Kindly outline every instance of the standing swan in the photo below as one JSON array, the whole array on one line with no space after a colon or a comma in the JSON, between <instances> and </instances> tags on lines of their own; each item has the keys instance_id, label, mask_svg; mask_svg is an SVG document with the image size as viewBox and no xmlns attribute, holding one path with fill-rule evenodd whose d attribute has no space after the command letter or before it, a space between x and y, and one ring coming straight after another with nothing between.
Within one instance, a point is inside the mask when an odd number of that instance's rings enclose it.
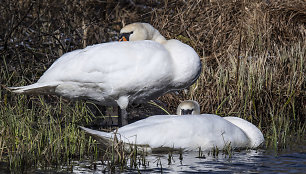
<instances>
[{"instance_id":1,"label":"standing swan","mask_svg":"<svg viewBox=\"0 0 306 174\"><path fill-rule=\"evenodd\" d=\"M201 65L199 57L193 48L177 40L167 40L154 28L150 24L144 23L133 23L121 29L122 40L126 40L130 42L112 42L93 45L88 47L70 52L65 54L55 61L51 66L40 78L35 84L19 87L9 87L14 93L37 94L55 94L70 98L80 98L94 101L102 105L111 106L119 106L121 109L121 124L124 125L128 124L126 109L129 103L141 103L152 99L162 95L167 92L188 87L196 81L201 71Z\"/></svg>"},{"instance_id":2,"label":"standing swan","mask_svg":"<svg viewBox=\"0 0 306 174\"><path fill-rule=\"evenodd\" d=\"M215 147L222 149L229 145L233 148L255 148L262 144L264 140L263 135L259 129L248 121L235 117L222 117L211 114L203 114L201 115L185 115L179 116L173 115L158 115L147 118L122 127L115 132L111 132L109 133L90 129L82 127L81 128L90 134L99 137L104 144L110 144L115 135L122 141L129 144L134 144L148 146L153 149L162 147L183 149L184 150L198 150L200 146L202 150L210 150ZM199 113L200 109L198 103L194 101L185 101L179 105L177 112L178 115L182 114L187 110L193 113Z\"/></svg>"}]
</instances>

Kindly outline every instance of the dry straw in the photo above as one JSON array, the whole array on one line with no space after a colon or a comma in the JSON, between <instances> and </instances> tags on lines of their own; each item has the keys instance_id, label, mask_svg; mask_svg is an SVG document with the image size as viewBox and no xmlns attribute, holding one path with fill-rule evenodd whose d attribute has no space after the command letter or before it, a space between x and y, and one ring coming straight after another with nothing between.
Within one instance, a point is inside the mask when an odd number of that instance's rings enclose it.
<instances>
[{"instance_id":1,"label":"dry straw","mask_svg":"<svg viewBox=\"0 0 306 174\"><path fill-rule=\"evenodd\" d=\"M1 14L0 19L0 56L0 83L4 86L18 86L34 83L50 65L63 53L97 43L106 42L117 39L119 29L124 23L141 22L147 22L153 24L167 38L176 38L193 47L201 58L203 68L201 76L195 84L191 86L188 92L172 93L158 99L167 104L169 113L175 113L175 108L181 100L194 99L200 103L203 113L215 113L221 115L233 115L247 119L263 130L267 141L267 146L281 147L291 140L293 134L296 141L305 137L305 74L306 6L304 0L288 1L237 0L233 1L210 0L180 1L173 0L163 1L155 0L147 1L143 0L103 1L92 0L79 2L67 0L49 1L12 0L1 2L0 7ZM83 134L77 129L77 125L85 125L97 118L84 102L69 102L60 98L47 96L43 97L19 96L10 93L1 86L0 91L0 161L9 161L12 168L29 163L39 165L45 165L60 164L74 157L88 155L98 156L96 141L85 139Z\"/></svg>"}]
</instances>

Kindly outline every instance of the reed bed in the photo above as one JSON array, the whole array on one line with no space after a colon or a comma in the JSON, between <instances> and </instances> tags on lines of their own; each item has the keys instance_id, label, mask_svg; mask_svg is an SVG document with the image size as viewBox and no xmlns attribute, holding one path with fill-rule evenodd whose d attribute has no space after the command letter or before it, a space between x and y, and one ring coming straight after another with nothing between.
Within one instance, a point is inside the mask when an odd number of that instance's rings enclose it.
<instances>
[{"instance_id":1,"label":"reed bed","mask_svg":"<svg viewBox=\"0 0 306 174\"><path fill-rule=\"evenodd\" d=\"M202 113L214 113L222 116L231 115L243 118L258 126L264 133L266 140L266 147L284 148L292 141L305 141L305 76L306 32L305 28L306 4L303 0L288 1L255 1L247 0L227 1L215 0L179 1L170 0L166 1L153 0L147 1L142 0L104 1L91 0L82 2L63 0L53 1L5 0L0 4L1 17L0 36L0 100L0 161L8 163L12 170L68 164L73 159L91 158L96 159L104 155L113 164L118 164L112 151L102 152L98 149L98 142L86 136L76 126L90 124L97 116L88 105L87 101L69 101L61 97L47 96L28 96L11 94L5 87L10 86L19 86L34 83L53 62L64 53L98 43L116 40L120 29L123 25L134 22L149 22L167 38L176 38L192 46L202 58L202 74L196 83L186 92L171 93L158 99L167 105L164 109L174 114L176 107L182 100L193 99L200 103ZM126 165L127 158L120 163ZM126 154L128 158L134 155Z\"/></svg>"}]
</instances>

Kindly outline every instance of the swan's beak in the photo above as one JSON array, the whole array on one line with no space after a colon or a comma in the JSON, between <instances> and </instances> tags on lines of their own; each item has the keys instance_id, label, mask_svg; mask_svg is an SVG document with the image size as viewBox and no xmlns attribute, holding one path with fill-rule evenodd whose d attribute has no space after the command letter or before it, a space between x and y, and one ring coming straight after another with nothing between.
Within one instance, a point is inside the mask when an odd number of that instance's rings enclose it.
<instances>
[{"instance_id":1,"label":"swan's beak","mask_svg":"<svg viewBox=\"0 0 306 174\"><path fill-rule=\"evenodd\" d=\"M123 37L120 37L119 42L124 41L128 41L125 36L121 36Z\"/></svg>"},{"instance_id":2,"label":"swan's beak","mask_svg":"<svg viewBox=\"0 0 306 174\"><path fill-rule=\"evenodd\" d=\"M130 36L133 32L134 31L126 33L121 33L119 37L119 42L124 41L129 41L130 37Z\"/></svg>"}]
</instances>

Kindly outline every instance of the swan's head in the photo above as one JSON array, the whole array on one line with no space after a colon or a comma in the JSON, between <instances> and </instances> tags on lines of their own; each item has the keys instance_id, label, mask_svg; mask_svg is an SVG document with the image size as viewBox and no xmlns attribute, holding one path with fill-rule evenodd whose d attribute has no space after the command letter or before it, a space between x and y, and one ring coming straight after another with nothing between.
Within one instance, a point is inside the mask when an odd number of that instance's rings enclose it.
<instances>
[{"instance_id":1,"label":"swan's head","mask_svg":"<svg viewBox=\"0 0 306 174\"><path fill-rule=\"evenodd\" d=\"M200 107L198 103L198 102L191 100L186 100L179 104L178 108L177 109L177 115L199 115L200 113Z\"/></svg>"},{"instance_id":2,"label":"swan's head","mask_svg":"<svg viewBox=\"0 0 306 174\"><path fill-rule=\"evenodd\" d=\"M147 23L134 23L127 25L121 29L119 41L129 41L146 40L150 40L155 41L161 43L165 42L166 40L159 32L158 30L157 30L151 25Z\"/></svg>"}]
</instances>

